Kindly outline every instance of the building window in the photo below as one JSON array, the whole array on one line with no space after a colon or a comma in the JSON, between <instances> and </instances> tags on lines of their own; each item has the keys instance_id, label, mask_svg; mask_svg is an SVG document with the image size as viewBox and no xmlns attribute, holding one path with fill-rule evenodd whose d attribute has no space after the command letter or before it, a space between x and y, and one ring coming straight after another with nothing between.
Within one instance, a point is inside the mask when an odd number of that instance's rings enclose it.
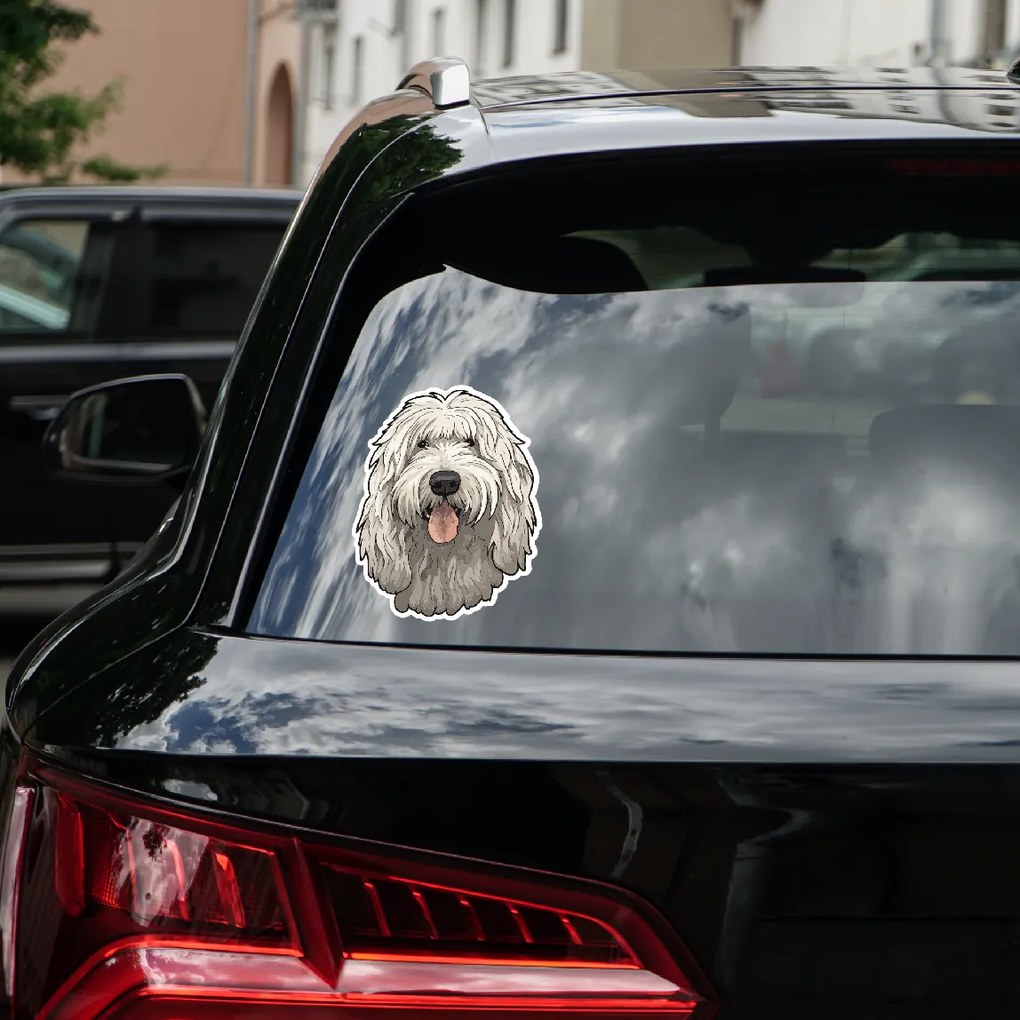
<instances>
[{"instance_id":1,"label":"building window","mask_svg":"<svg viewBox=\"0 0 1020 1020\"><path fill-rule=\"evenodd\" d=\"M1007 0L986 0L984 12L984 55L989 56L1000 54L1006 48L1007 24Z\"/></svg>"},{"instance_id":2,"label":"building window","mask_svg":"<svg viewBox=\"0 0 1020 1020\"><path fill-rule=\"evenodd\" d=\"M336 37L335 28L329 27L324 30L321 69L321 85L323 108L327 111L333 110L333 96L336 47Z\"/></svg>"},{"instance_id":3,"label":"building window","mask_svg":"<svg viewBox=\"0 0 1020 1020\"><path fill-rule=\"evenodd\" d=\"M478 77L485 78L485 62L488 38L488 0L476 0L475 43L475 69Z\"/></svg>"},{"instance_id":4,"label":"building window","mask_svg":"<svg viewBox=\"0 0 1020 1020\"><path fill-rule=\"evenodd\" d=\"M394 35L399 35L406 32L407 22L407 4L406 0L394 0L393 5L393 25L392 30Z\"/></svg>"},{"instance_id":5,"label":"building window","mask_svg":"<svg viewBox=\"0 0 1020 1020\"><path fill-rule=\"evenodd\" d=\"M513 65L514 55L516 20L516 0L504 0L505 5L504 10L504 29L502 62L504 69Z\"/></svg>"},{"instance_id":6,"label":"building window","mask_svg":"<svg viewBox=\"0 0 1020 1020\"><path fill-rule=\"evenodd\" d=\"M555 54L565 53L567 47L568 23L568 14L569 0L556 0L555 7L554 41L553 50Z\"/></svg>"},{"instance_id":7,"label":"building window","mask_svg":"<svg viewBox=\"0 0 1020 1020\"><path fill-rule=\"evenodd\" d=\"M445 53L446 47L446 10L442 8L435 8L432 13L431 36L431 51L433 56L441 56Z\"/></svg>"},{"instance_id":8,"label":"building window","mask_svg":"<svg viewBox=\"0 0 1020 1020\"><path fill-rule=\"evenodd\" d=\"M359 104L362 98L363 90L363 78L364 42L363 37L359 36L353 39L351 100L353 104Z\"/></svg>"}]
</instances>

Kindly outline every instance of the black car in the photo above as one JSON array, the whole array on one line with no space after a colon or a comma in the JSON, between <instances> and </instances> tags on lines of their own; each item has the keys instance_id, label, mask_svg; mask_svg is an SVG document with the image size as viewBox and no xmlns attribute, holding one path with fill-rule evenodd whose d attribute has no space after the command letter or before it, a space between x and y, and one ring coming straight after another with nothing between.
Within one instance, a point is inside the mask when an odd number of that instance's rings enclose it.
<instances>
[{"instance_id":1,"label":"black car","mask_svg":"<svg viewBox=\"0 0 1020 1020\"><path fill-rule=\"evenodd\" d=\"M0 193L0 467L7 496L0 504L0 585L16 604L28 588L71 582L97 588L125 565L159 524L169 506L166 491L75 486L45 473L38 449L45 429L69 395L82 388L132 374L156 371L188 373L207 402L213 398L270 263L301 196L297 193L272 189L76 186L10 189Z\"/></svg>"},{"instance_id":2,"label":"black car","mask_svg":"<svg viewBox=\"0 0 1020 1020\"><path fill-rule=\"evenodd\" d=\"M7 683L3 754L2 986L16 1017L458 1017L983 1018L1020 1016L1020 458L1020 255L1018 90L997 72L747 70L521 79L470 86L461 63L426 63L349 125L311 186L264 287L208 421L195 385L178 373L123 380L76 394L49 427L43 453L59 476L180 493L176 510L118 580L50 627L23 654ZM817 369L823 348L854 377L852 387Z\"/></svg>"}]
</instances>

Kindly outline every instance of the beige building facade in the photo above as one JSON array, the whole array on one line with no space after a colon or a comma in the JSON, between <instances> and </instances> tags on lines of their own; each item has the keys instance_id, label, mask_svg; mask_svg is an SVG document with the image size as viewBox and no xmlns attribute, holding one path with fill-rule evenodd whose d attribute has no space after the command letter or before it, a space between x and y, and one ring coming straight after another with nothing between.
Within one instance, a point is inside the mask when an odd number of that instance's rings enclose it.
<instances>
[{"instance_id":1,"label":"beige building facade","mask_svg":"<svg viewBox=\"0 0 1020 1020\"><path fill-rule=\"evenodd\" d=\"M77 160L103 153L128 164L143 166L168 165L161 182L198 185L287 184L293 183L297 68L300 32L290 0L77 0L77 5L90 11L100 31L67 47L63 64L43 88L93 94L113 79L123 80L123 98L120 108L109 116L104 127L74 152ZM27 179L10 167L3 167L3 183L21 183Z\"/></svg>"},{"instance_id":2,"label":"beige building facade","mask_svg":"<svg viewBox=\"0 0 1020 1020\"><path fill-rule=\"evenodd\" d=\"M341 129L368 98L393 88L410 63L429 55L458 54L483 75L539 74L551 71L727 65L734 48L734 0L74 0L91 12L100 31L68 46L64 62L45 88L94 93L114 78L123 80L123 105L74 155L79 160L103 153L123 162L141 166L168 165L162 182L175 184L304 186ZM3 183L24 181L11 167L2 167Z\"/></svg>"}]
</instances>

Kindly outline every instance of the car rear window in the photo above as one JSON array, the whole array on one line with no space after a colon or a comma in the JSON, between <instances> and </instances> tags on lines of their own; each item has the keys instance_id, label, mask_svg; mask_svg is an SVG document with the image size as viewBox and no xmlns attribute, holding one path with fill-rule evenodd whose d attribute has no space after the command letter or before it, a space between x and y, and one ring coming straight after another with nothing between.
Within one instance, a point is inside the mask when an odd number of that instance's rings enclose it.
<instances>
[{"instance_id":1,"label":"car rear window","mask_svg":"<svg viewBox=\"0 0 1020 1020\"><path fill-rule=\"evenodd\" d=\"M780 164L658 167L648 177L547 179L495 196L482 185L437 200L415 229L429 231L436 262L384 287L348 344L343 304L327 341L342 352L318 385L325 395L295 451L291 488L282 494L248 624L251 633L319 640L600 651L823 655L1016 655L1020 646L1020 228L1011 212L1017 193L1012 161L898 160L885 155Z\"/></svg>"}]
</instances>

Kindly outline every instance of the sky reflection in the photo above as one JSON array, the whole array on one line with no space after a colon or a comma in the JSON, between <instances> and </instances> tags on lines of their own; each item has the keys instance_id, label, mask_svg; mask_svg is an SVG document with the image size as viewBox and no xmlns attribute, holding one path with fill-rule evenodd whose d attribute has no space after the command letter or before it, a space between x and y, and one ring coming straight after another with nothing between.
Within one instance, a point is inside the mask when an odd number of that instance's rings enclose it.
<instances>
[{"instance_id":1,"label":"sky reflection","mask_svg":"<svg viewBox=\"0 0 1020 1020\"><path fill-rule=\"evenodd\" d=\"M891 408L951 404L970 389L999 387L1000 404L1020 398L1020 365L1008 372L994 340L966 339L980 325L1020 321L1016 286L977 283L865 284L865 297L846 308L828 307L822 291L806 302L789 288L708 288L590 296L525 294L449 270L404 286L379 304L366 324L322 427L259 593L248 630L267 635L403 643L697 651L1015 654L1020 647L1012 622L1020 605L1020 519L1011 470L971 471L921 444L889 471L868 447L871 422ZM362 491L366 445L384 419L410 391L466 384L501 401L526 436L541 474L542 536L530 576L507 588L494 605L455 622L396 619L355 562L351 528ZM838 322L841 372L852 384L835 393L809 371L819 336ZM794 390L769 395L765 381L779 343L798 370ZM699 426L721 412L722 439L708 440ZM973 434L977 412L960 405L958 427Z\"/></svg>"}]
</instances>

